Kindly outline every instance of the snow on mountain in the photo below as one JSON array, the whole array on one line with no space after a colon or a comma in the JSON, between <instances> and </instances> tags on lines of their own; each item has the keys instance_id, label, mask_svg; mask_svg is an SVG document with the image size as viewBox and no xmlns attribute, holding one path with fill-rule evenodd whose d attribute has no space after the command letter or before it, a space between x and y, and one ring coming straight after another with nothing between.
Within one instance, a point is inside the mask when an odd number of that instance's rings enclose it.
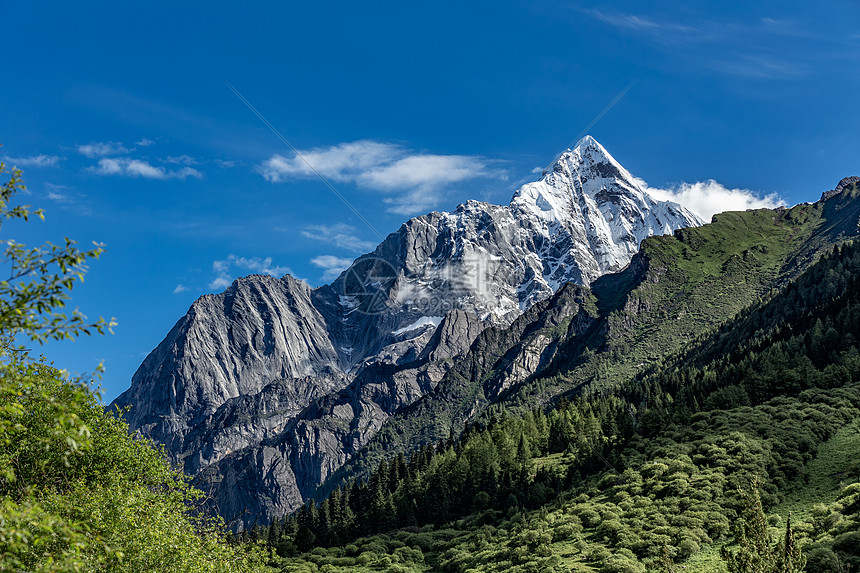
<instances>
[{"instance_id":1,"label":"snow on mountain","mask_svg":"<svg viewBox=\"0 0 860 573\"><path fill-rule=\"evenodd\" d=\"M641 189L634 178L593 138L587 135L571 150L564 152L540 180L520 187L507 207L468 200L451 213L433 213L412 219L367 257L383 257L405 272L394 281L392 305L417 314L439 314L433 305L454 306L474 312L483 320L496 324L508 322L535 302L547 298L568 281L586 285L603 274L622 269L636 253L642 240L653 234L671 233L674 229L703 224L698 217L676 203L655 201Z\"/></svg>"},{"instance_id":2,"label":"snow on mountain","mask_svg":"<svg viewBox=\"0 0 860 573\"><path fill-rule=\"evenodd\" d=\"M565 151L538 181L521 186L507 206L468 201L450 213L435 212L408 220L370 253L360 257L332 283L312 290L294 279L253 276L237 280L224 293L201 297L134 374L131 388L114 401L118 406L133 405L126 418L132 428L164 444L169 455L191 474L203 475L223 514L249 509L248 519L267 519L298 508L313 490L371 438L387 418L430 391L486 325L506 325L539 300L547 299L567 281L587 285L598 277L626 267L644 237L702 223L696 216L676 203L655 201L636 184L635 179L594 139L587 135L572 149Z\"/></svg>"}]
</instances>

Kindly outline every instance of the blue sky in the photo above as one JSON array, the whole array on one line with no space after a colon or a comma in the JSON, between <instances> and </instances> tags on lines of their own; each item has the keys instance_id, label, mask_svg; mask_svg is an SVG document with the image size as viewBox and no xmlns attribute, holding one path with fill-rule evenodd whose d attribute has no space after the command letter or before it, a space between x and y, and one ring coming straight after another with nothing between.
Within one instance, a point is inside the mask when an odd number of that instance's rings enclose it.
<instances>
[{"instance_id":1,"label":"blue sky","mask_svg":"<svg viewBox=\"0 0 860 573\"><path fill-rule=\"evenodd\" d=\"M235 277L255 272L290 273L318 286L410 216L434 209L449 210L470 197L505 204L515 189L560 152L628 85L626 94L589 130L624 166L663 196L679 196L705 212L765 203L814 201L842 177L859 173L860 127L857 100L860 59L860 9L855 2L789 2L731 3L673 2L341 3L74 3L2 2L6 88L0 92L0 158L23 169L30 192L22 200L47 209L47 222L3 227L4 238L34 243L72 238L106 243L107 252L75 290L72 304L90 316L117 317L116 334L41 348L59 366L82 373L104 361L104 397L108 401L128 387L133 371L200 294L222 291ZM367 225L334 195L232 92L227 80L367 219Z\"/></svg>"}]
</instances>

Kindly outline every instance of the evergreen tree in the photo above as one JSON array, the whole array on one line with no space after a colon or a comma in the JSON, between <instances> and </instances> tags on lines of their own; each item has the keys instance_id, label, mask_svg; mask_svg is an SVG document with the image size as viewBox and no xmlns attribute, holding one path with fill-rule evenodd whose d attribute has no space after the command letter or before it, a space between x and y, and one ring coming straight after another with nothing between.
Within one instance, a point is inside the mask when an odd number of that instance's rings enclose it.
<instances>
[{"instance_id":1,"label":"evergreen tree","mask_svg":"<svg viewBox=\"0 0 860 573\"><path fill-rule=\"evenodd\" d=\"M806 563L806 559L796 541L793 532L791 525L791 513L789 513L785 535L782 542L776 548L777 559L774 573L799 573L803 571Z\"/></svg>"},{"instance_id":2,"label":"evergreen tree","mask_svg":"<svg viewBox=\"0 0 860 573\"><path fill-rule=\"evenodd\" d=\"M773 551L766 518L762 505L756 481L749 492L739 488L738 493L743 505L740 516L731 527L737 549L732 551L725 547L721 551L721 555L730 573L772 573L774 564L772 560Z\"/></svg>"},{"instance_id":3,"label":"evergreen tree","mask_svg":"<svg viewBox=\"0 0 860 573\"><path fill-rule=\"evenodd\" d=\"M756 482L754 482L751 491L738 490L744 505L740 517L732 528L737 549L733 551L725 547L720 551L730 573L798 573L803 572L806 560L795 540L791 524L791 514L788 519L785 534L782 540L772 544L767 522Z\"/></svg>"},{"instance_id":4,"label":"evergreen tree","mask_svg":"<svg viewBox=\"0 0 860 573\"><path fill-rule=\"evenodd\" d=\"M274 546L280 541L281 535L281 529L279 521L277 518L274 518L269 526L268 531L267 541L270 545Z\"/></svg>"}]
</instances>

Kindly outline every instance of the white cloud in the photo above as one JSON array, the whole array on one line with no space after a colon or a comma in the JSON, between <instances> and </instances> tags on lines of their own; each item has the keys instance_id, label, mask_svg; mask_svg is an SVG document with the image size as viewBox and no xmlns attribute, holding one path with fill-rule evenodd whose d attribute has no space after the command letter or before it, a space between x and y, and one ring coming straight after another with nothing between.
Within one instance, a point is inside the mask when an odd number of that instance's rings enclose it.
<instances>
[{"instance_id":1,"label":"white cloud","mask_svg":"<svg viewBox=\"0 0 860 573\"><path fill-rule=\"evenodd\" d=\"M128 149L118 142L99 142L95 143L77 146L78 152L90 158L102 157L106 156L121 155L129 153Z\"/></svg>"},{"instance_id":2,"label":"white cloud","mask_svg":"<svg viewBox=\"0 0 860 573\"><path fill-rule=\"evenodd\" d=\"M688 25L631 14L621 13L608 13L597 10L584 10L589 14L601 21L614 27L627 29L659 37L669 36L673 39L679 39L679 35L704 35L701 29Z\"/></svg>"},{"instance_id":3,"label":"white cloud","mask_svg":"<svg viewBox=\"0 0 860 573\"><path fill-rule=\"evenodd\" d=\"M417 213L425 213L432 210L438 203L439 199L438 195L434 192L423 189L416 189L401 194L397 196L384 198L382 201L388 205L387 211L393 213L407 216Z\"/></svg>"},{"instance_id":4,"label":"white cloud","mask_svg":"<svg viewBox=\"0 0 860 573\"><path fill-rule=\"evenodd\" d=\"M215 290L223 289L229 286L237 274L249 274L245 272L238 273L235 271L248 271L252 274L267 274L274 277L279 278L286 274L293 274L289 267L273 265L272 257L255 257L247 258L230 254L226 259L213 261L212 269L216 276L209 284L209 288Z\"/></svg>"},{"instance_id":5,"label":"white cloud","mask_svg":"<svg viewBox=\"0 0 860 573\"><path fill-rule=\"evenodd\" d=\"M645 38L680 56L695 54L696 67L707 66L722 73L761 79L795 79L822 67L822 61L833 58L833 54L842 53L836 40L812 35L802 21L766 18L746 23L705 18L690 18L689 23L651 16L586 9L581 12L623 32ZM772 46L779 45L789 40L798 49L773 50Z\"/></svg>"},{"instance_id":6,"label":"white cloud","mask_svg":"<svg viewBox=\"0 0 860 573\"><path fill-rule=\"evenodd\" d=\"M790 61L781 57L768 54L752 55L741 55L731 60L714 62L713 67L719 71L731 74L753 78L774 79L799 77L808 73L809 67L797 61Z\"/></svg>"},{"instance_id":7,"label":"white cloud","mask_svg":"<svg viewBox=\"0 0 860 573\"><path fill-rule=\"evenodd\" d=\"M126 172L126 173L132 176L137 176L147 178L162 179L166 177L166 173L165 170L159 167L155 167L144 161L138 160L131 160L122 163ZM116 161L114 160L101 160L104 161Z\"/></svg>"},{"instance_id":8,"label":"white cloud","mask_svg":"<svg viewBox=\"0 0 860 573\"><path fill-rule=\"evenodd\" d=\"M184 285L180 283L172 290L173 294L179 294L185 292L190 289Z\"/></svg>"},{"instance_id":9,"label":"white cloud","mask_svg":"<svg viewBox=\"0 0 860 573\"><path fill-rule=\"evenodd\" d=\"M328 147L301 151L299 156L290 158L275 154L260 164L257 169L267 181L275 183L301 177L312 177L315 171L330 181L353 183L361 187L385 192L391 195L386 201L392 206L389 211L408 214L423 211L439 202L442 189L452 184L476 178L501 177L506 174L488 170L489 160L476 156L424 154L412 151L395 144L368 140L362 140Z\"/></svg>"},{"instance_id":10,"label":"white cloud","mask_svg":"<svg viewBox=\"0 0 860 573\"><path fill-rule=\"evenodd\" d=\"M677 187L670 189L650 188L642 179L637 179L637 183L650 195L656 200L663 201L667 200L676 202L686 207L707 222L714 214L727 211L741 211L749 209L766 208L772 208L786 204L776 193L760 196L749 189L729 189L714 180L692 183L682 183Z\"/></svg>"},{"instance_id":11,"label":"white cloud","mask_svg":"<svg viewBox=\"0 0 860 573\"><path fill-rule=\"evenodd\" d=\"M352 264L353 260L348 258L338 257L331 255L322 255L311 259L310 263L325 270L321 279L325 281L330 281L336 278L346 269Z\"/></svg>"},{"instance_id":12,"label":"white cloud","mask_svg":"<svg viewBox=\"0 0 860 573\"><path fill-rule=\"evenodd\" d=\"M134 144L140 147L147 147L152 145L156 142L155 141L144 137Z\"/></svg>"},{"instance_id":13,"label":"white cloud","mask_svg":"<svg viewBox=\"0 0 860 573\"><path fill-rule=\"evenodd\" d=\"M64 158L57 156L50 156L48 155L40 154L35 156L23 157L7 157L6 161L14 167L54 167Z\"/></svg>"},{"instance_id":14,"label":"white cloud","mask_svg":"<svg viewBox=\"0 0 860 573\"><path fill-rule=\"evenodd\" d=\"M178 156L169 156L163 160L164 163L173 164L180 164L188 166L193 165L197 165L201 162L194 158L187 155L182 155Z\"/></svg>"},{"instance_id":15,"label":"white cloud","mask_svg":"<svg viewBox=\"0 0 860 573\"><path fill-rule=\"evenodd\" d=\"M47 193L47 198L53 201L60 203L72 203L74 200L67 195L62 193L52 191Z\"/></svg>"},{"instance_id":16,"label":"white cloud","mask_svg":"<svg viewBox=\"0 0 860 573\"><path fill-rule=\"evenodd\" d=\"M486 166L483 160L473 157L453 155L412 155L385 165L377 165L358 176L358 183L366 187L390 190L424 188L433 188L473 178L487 176Z\"/></svg>"},{"instance_id":17,"label":"white cloud","mask_svg":"<svg viewBox=\"0 0 860 573\"><path fill-rule=\"evenodd\" d=\"M202 178L202 173L190 167L185 167L177 171L170 171L160 166L154 166L145 161L127 158L101 158L97 167L91 167L90 170L101 175L118 175L134 177L139 177L162 180L173 179L179 179L183 180L189 177Z\"/></svg>"},{"instance_id":18,"label":"white cloud","mask_svg":"<svg viewBox=\"0 0 860 573\"><path fill-rule=\"evenodd\" d=\"M301 235L307 238L336 246L354 252L365 252L369 251L375 247L375 243L361 239L356 235L356 230L353 226L346 224L335 224L333 225L314 225L306 227L301 231ZM279 228L275 230L283 230Z\"/></svg>"},{"instance_id":19,"label":"white cloud","mask_svg":"<svg viewBox=\"0 0 860 573\"><path fill-rule=\"evenodd\" d=\"M209 283L209 288L213 290L222 290L230 286L231 280L224 276L218 276Z\"/></svg>"},{"instance_id":20,"label":"white cloud","mask_svg":"<svg viewBox=\"0 0 860 573\"><path fill-rule=\"evenodd\" d=\"M95 214L93 210L85 203L86 195L77 192L71 187L64 185L44 182L45 196L48 200L52 201L62 208L71 210L81 215L87 216L91 216Z\"/></svg>"},{"instance_id":21,"label":"white cloud","mask_svg":"<svg viewBox=\"0 0 860 573\"><path fill-rule=\"evenodd\" d=\"M404 155L403 149L398 145L367 140L360 140L328 147L299 151L304 160L299 157L288 158L275 154L260 165L259 171L269 182L281 182L297 176L313 176L315 170L326 178L340 182L353 181L364 172L373 168L390 162Z\"/></svg>"}]
</instances>

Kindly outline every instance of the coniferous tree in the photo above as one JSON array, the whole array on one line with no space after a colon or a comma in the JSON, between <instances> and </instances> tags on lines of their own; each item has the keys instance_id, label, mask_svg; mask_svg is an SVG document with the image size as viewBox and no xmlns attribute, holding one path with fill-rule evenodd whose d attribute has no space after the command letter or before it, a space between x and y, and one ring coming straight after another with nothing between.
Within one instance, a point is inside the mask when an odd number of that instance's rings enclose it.
<instances>
[{"instance_id":1,"label":"coniferous tree","mask_svg":"<svg viewBox=\"0 0 860 573\"><path fill-rule=\"evenodd\" d=\"M274 518L269 526L268 531L267 542L273 546L277 544L280 540L281 534L281 530L279 520L276 518Z\"/></svg>"},{"instance_id":2,"label":"coniferous tree","mask_svg":"<svg viewBox=\"0 0 860 573\"><path fill-rule=\"evenodd\" d=\"M786 532L782 541L776 548L776 565L773 573L799 573L803 571L806 563L806 559L795 539L791 524L791 513L789 513L786 528Z\"/></svg>"},{"instance_id":3,"label":"coniferous tree","mask_svg":"<svg viewBox=\"0 0 860 573\"><path fill-rule=\"evenodd\" d=\"M733 551L725 547L721 551L721 555L730 573L771 573L773 569L772 555L773 548L756 481L749 492L739 488L738 493L742 501L743 505L739 518L732 526L734 541L738 548Z\"/></svg>"},{"instance_id":4,"label":"coniferous tree","mask_svg":"<svg viewBox=\"0 0 860 573\"><path fill-rule=\"evenodd\" d=\"M725 562L730 573L799 573L803 571L806 561L794 537L790 513L784 537L774 544L771 540L756 481L750 491L738 490L744 505L740 516L732 528L737 549L733 551L725 547L721 551L721 555Z\"/></svg>"}]
</instances>

